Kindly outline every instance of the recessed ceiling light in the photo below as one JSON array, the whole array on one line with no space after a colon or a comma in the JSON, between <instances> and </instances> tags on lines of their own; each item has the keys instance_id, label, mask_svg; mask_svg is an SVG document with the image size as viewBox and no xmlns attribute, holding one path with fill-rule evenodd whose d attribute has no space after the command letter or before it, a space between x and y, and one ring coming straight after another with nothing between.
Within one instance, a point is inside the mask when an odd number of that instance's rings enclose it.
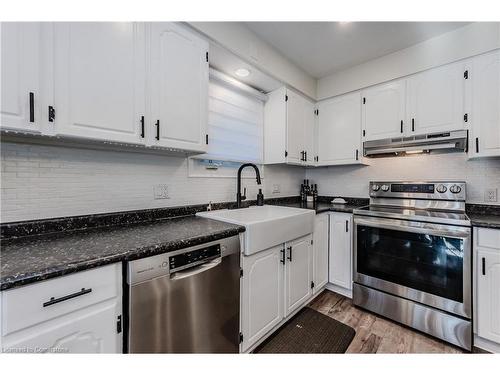
<instances>
[{"instance_id":1,"label":"recessed ceiling light","mask_svg":"<svg viewBox=\"0 0 500 375\"><path fill-rule=\"evenodd\" d=\"M244 68L240 68L235 71L235 74L240 77L246 77L250 75L250 71L248 69Z\"/></svg>"}]
</instances>

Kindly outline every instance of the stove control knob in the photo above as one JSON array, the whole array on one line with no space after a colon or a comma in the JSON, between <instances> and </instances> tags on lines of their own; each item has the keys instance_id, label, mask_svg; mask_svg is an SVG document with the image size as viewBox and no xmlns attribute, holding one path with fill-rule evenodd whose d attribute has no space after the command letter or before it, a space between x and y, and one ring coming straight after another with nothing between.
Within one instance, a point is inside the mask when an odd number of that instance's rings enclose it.
<instances>
[{"instance_id":1,"label":"stove control knob","mask_svg":"<svg viewBox=\"0 0 500 375\"><path fill-rule=\"evenodd\" d=\"M441 184L439 184L436 188L437 192L441 193L445 193L447 191L447 187L445 185Z\"/></svg>"},{"instance_id":2,"label":"stove control knob","mask_svg":"<svg viewBox=\"0 0 500 375\"><path fill-rule=\"evenodd\" d=\"M372 190L376 192L377 191L380 189L380 186L376 184L372 185Z\"/></svg>"},{"instance_id":3,"label":"stove control knob","mask_svg":"<svg viewBox=\"0 0 500 375\"><path fill-rule=\"evenodd\" d=\"M387 192L389 190L389 186L384 184L384 185L381 186L382 191Z\"/></svg>"},{"instance_id":4,"label":"stove control knob","mask_svg":"<svg viewBox=\"0 0 500 375\"><path fill-rule=\"evenodd\" d=\"M460 193L462 189L461 188L459 185L453 185L450 187L450 191L455 194L456 194Z\"/></svg>"}]
</instances>

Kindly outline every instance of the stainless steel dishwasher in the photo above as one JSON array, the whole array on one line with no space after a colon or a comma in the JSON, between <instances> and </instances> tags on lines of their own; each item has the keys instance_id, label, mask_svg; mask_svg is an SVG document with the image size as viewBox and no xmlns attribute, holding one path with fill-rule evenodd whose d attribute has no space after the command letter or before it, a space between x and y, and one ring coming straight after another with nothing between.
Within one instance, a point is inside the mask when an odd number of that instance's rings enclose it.
<instances>
[{"instance_id":1,"label":"stainless steel dishwasher","mask_svg":"<svg viewBox=\"0 0 500 375\"><path fill-rule=\"evenodd\" d=\"M238 235L228 238L168 253L128 262L129 308L128 347L130 353L237 353L239 349L240 275L240 244Z\"/></svg>"}]
</instances>

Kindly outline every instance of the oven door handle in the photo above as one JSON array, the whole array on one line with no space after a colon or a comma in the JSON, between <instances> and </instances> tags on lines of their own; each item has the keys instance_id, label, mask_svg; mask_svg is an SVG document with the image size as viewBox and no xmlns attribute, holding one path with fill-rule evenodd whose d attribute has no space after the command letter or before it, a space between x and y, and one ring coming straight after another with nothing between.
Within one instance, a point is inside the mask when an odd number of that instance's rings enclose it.
<instances>
[{"instance_id":1,"label":"oven door handle","mask_svg":"<svg viewBox=\"0 0 500 375\"><path fill-rule=\"evenodd\" d=\"M377 228L393 230L413 233L433 235L454 238L466 238L471 236L471 230L467 227L458 227L446 225L438 225L418 222L418 226L411 225L407 222L402 220L390 220L380 219L374 220L355 218L354 222L356 226L360 225Z\"/></svg>"}]
</instances>

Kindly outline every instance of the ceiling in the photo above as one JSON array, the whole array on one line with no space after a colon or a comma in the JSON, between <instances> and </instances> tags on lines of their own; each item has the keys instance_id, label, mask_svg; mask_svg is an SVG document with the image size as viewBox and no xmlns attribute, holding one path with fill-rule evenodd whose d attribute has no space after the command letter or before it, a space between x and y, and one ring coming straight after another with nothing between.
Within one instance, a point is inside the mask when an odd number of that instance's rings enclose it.
<instances>
[{"instance_id":1,"label":"ceiling","mask_svg":"<svg viewBox=\"0 0 500 375\"><path fill-rule=\"evenodd\" d=\"M311 76L315 78L321 78L336 72L405 48L425 40L463 26L467 24L466 22L324 22L245 22L246 26Z\"/></svg>"}]
</instances>

